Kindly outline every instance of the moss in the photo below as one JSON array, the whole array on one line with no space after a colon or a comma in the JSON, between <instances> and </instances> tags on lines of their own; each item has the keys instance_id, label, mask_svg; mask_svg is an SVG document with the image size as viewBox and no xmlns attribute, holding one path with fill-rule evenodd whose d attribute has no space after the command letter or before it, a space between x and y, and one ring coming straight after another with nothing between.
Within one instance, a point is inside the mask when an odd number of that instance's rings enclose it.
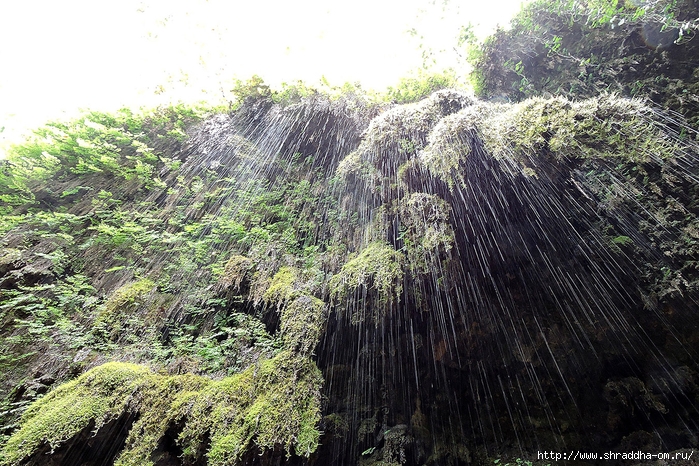
<instances>
[{"instance_id":1,"label":"moss","mask_svg":"<svg viewBox=\"0 0 699 466\"><path fill-rule=\"evenodd\" d=\"M17 249L11 248L4 248L0 250L0 267L4 267L12 264L20 260L22 255L21 251Z\"/></svg>"},{"instance_id":2,"label":"moss","mask_svg":"<svg viewBox=\"0 0 699 466\"><path fill-rule=\"evenodd\" d=\"M579 102L572 102L562 98L545 99L533 98L515 105L480 103L444 118L436 125L427 138L428 143L418 157L421 164L434 176L445 182L452 188L457 184L466 184L467 160L477 146L483 146L486 152L497 159L514 162L525 177L537 177L538 173L534 168L543 161L558 163L565 160L611 159L623 162L643 163L657 159L666 159L680 152L678 143L670 138L658 123L653 110L638 101L607 95Z\"/></svg>"},{"instance_id":3,"label":"moss","mask_svg":"<svg viewBox=\"0 0 699 466\"><path fill-rule=\"evenodd\" d=\"M124 449L117 458L114 464L116 466L144 466L153 464L153 455L166 431L172 422L174 413L172 409L173 400L183 393L196 393L212 382L205 378L189 374L174 376L165 376L149 372L148 383L142 388L135 390L132 394L129 409L139 416L132 426L126 441Z\"/></svg>"},{"instance_id":4,"label":"moss","mask_svg":"<svg viewBox=\"0 0 699 466\"><path fill-rule=\"evenodd\" d=\"M125 285L115 291L105 303L104 308L98 315L94 324L95 329L99 332L104 332L110 339L116 339L129 318L140 310L144 315L154 308L156 304L154 298L147 296L155 289L155 283L149 279L143 279L136 282Z\"/></svg>"},{"instance_id":5,"label":"moss","mask_svg":"<svg viewBox=\"0 0 699 466\"><path fill-rule=\"evenodd\" d=\"M332 413L324 416L323 421L326 427L326 435L328 434L328 430L335 438L345 438L349 432L350 428L350 424L348 420L346 415L341 414L337 413Z\"/></svg>"},{"instance_id":6,"label":"moss","mask_svg":"<svg viewBox=\"0 0 699 466\"><path fill-rule=\"evenodd\" d=\"M471 154L474 139L479 136L479 127L484 118L494 112L497 106L484 103L479 103L473 106L468 107L455 114L445 117L436 125L427 138L428 144L418 157L420 164L426 168L432 175L448 184L450 188L454 188L454 181L465 183L464 168L466 160Z\"/></svg>"},{"instance_id":7,"label":"moss","mask_svg":"<svg viewBox=\"0 0 699 466\"><path fill-rule=\"evenodd\" d=\"M109 363L90 371L75 380L62 385L43 398L32 404L22 417L22 428L12 435L0 454L0 465L18 465L46 442L53 450L94 422L94 428L97 430L109 421L116 418L123 412L129 410L132 397L135 392L147 390L152 382L152 372L145 367L131 364Z\"/></svg>"},{"instance_id":8,"label":"moss","mask_svg":"<svg viewBox=\"0 0 699 466\"><path fill-rule=\"evenodd\" d=\"M294 284L298 281L298 272L294 269L290 267L281 267L273 277L266 291L263 296L264 301L275 304L279 308L284 304L291 300L297 294L298 290L294 288Z\"/></svg>"},{"instance_id":9,"label":"moss","mask_svg":"<svg viewBox=\"0 0 699 466\"><path fill-rule=\"evenodd\" d=\"M295 299L281 311L281 332L284 344L288 348L292 349L300 354L309 354L316 346L320 338L325 320L325 303L321 300L315 297L303 294Z\"/></svg>"},{"instance_id":10,"label":"moss","mask_svg":"<svg viewBox=\"0 0 699 466\"><path fill-rule=\"evenodd\" d=\"M251 271L254 267L254 265L251 259L241 255L234 255L227 261L222 275L219 280L219 284L224 288L230 288L239 289L242 283L248 276Z\"/></svg>"},{"instance_id":11,"label":"moss","mask_svg":"<svg viewBox=\"0 0 699 466\"><path fill-rule=\"evenodd\" d=\"M353 151L339 163L335 174L341 178L346 184L351 185L360 182L368 186L375 186L380 180L380 173L369 161L365 159L359 151Z\"/></svg>"},{"instance_id":12,"label":"moss","mask_svg":"<svg viewBox=\"0 0 699 466\"><path fill-rule=\"evenodd\" d=\"M528 3L513 20L510 28L501 29L484 41L470 58L474 67L472 75L478 95L517 100L534 95L561 95L578 99L598 95L606 89L623 92L626 96L648 98L663 107L678 112L696 122L697 108L690 96L696 95L697 75L686 63L698 54L699 45L693 40L686 40L696 33L692 21L699 16L699 4L691 0L648 2L631 6L631 2L566 2L558 0L541 0Z\"/></svg>"},{"instance_id":13,"label":"moss","mask_svg":"<svg viewBox=\"0 0 699 466\"><path fill-rule=\"evenodd\" d=\"M612 242L615 244L623 246L633 244L633 240L630 237L622 235L621 236L617 236L613 238L612 237Z\"/></svg>"},{"instance_id":14,"label":"moss","mask_svg":"<svg viewBox=\"0 0 699 466\"><path fill-rule=\"evenodd\" d=\"M320 419L320 408L319 401L322 376L313 362L288 351L284 351L272 359L266 360L240 374L212 383L199 393L180 396L173 406L180 417L188 420L178 440L191 451L196 451L207 436L210 438L210 448L207 454L209 465L233 465L253 442L261 449L282 446L288 453L293 449L299 455L308 456L317 448L320 434L316 427Z\"/></svg>"},{"instance_id":15,"label":"moss","mask_svg":"<svg viewBox=\"0 0 699 466\"><path fill-rule=\"evenodd\" d=\"M280 268L271 281L263 298L265 302L276 305L277 309L280 313L280 330L285 347L299 354L307 355L314 349L318 342L323 328L325 304L322 300L311 295L309 291L310 283L304 283L299 270L286 266Z\"/></svg>"},{"instance_id":16,"label":"moss","mask_svg":"<svg viewBox=\"0 0 699 466\"><path fill-rule=\"evenodd\" d=\"M385 177L395 177L399 167L425 146L427 136L432 128L442 117L456 112L472 103L471 99L461 92L450 90L437 91L429 97L417 103L399 106L385 112L372 121L358 150L359 161L355 160L353 166L360 167L368 163ZM352 155L356 159L358 155Z\"/></svg>"},{"instance_id":17,"label":"moss","mask_svg":"<svg viewBox=\"0 0 699 466\"><path fill-rule=\"evenodd\" d=\"M425 273L439 269L439 267L434 267L440 258L447 256L454 244L454 231L449 223L450 213L450 208L446 201L435 195L424 193L413 193L401 200L398 209L399 216L404 229L402 236L407 260L406 262L414 273Z\"/></svg>"},{"instance_id":18,"label":"moss","mask_svg":"<svg viewBox=\"0 0 699 466\"><path fill-rule=\"evenodd\" d=\"M402 293L402 284L404 275L403 268L405 261L405 256L386 243L376 242L370 244L356 257L348 261L337 275L333 276L329 284L330 294L335 301L345 301L356 299L367 293L376 301L377 306L372 306L371 314L375 322L379 320L385 307L392 304L399 299ZM356 322L365 320L364 313L360 311L353 311L351 318Z\"/></svg>"},{"instance_id":19,"label":"moss","mask_svg":"<svg viewBox=\"0 0 699 466\"><path fill-rule=\"evenodd\" d=\"M149 292L153 290L155 283L148 279L142 279L142 280L125 285L115 291L110 297L105 304L105 312L110 314L122 311L126 307L138 305L139 301Z\"/></svg>"},{"instance_id":20,"label":"moss","mask_svg":"<svg viewBox=\"0 0 699 466\"><path fill-rule=\"evenodd\" d=\"M556 160L595 158L613 158L624 161L645 162L655 157L668 158L677 149L657 125L652 110L638 101L607 95L574 103L562 98L548 99L534 98L512 106L504 112L484 120L481 129L486 147L495 157L507 157L510 153L523 160L538 154L548 154ZM503 135L496 138L491 135Z\"/></svg>"},{"instance_id":21,"label":"moss","mask_svg":"<svg viewBox=\"0 0 699 466\"><path fill-rule=\"evenodd\" d=\"M170 425L184 425L177 441L185 452L198 452L206 438L211 439L207 455L209 465L235 465L241 456L253 443L263 450L281 446L289 453L293 450L299 455L308 456L317 448L320 434L316 427L320 419L320 389L323 376L312 361L291 351L284 351L273 358L262 361L239 374L216 381L192 375L169 376L155 373L144 366L116 362L102 365L63 385L33 404L22 417L22 426L9 440L0 454L0 466L19 465L46 443L54 450L92 425L96 432L108 422L128 413L137 418L128 435L124 449L114 463L119 466L153 465L153 453Z\"/></svg>"}]
</instances>

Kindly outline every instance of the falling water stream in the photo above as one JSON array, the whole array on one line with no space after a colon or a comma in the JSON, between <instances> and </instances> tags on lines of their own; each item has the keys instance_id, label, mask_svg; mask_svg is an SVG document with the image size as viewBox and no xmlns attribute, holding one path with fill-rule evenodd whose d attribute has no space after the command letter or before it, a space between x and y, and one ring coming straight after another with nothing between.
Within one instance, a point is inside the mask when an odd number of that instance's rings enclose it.
<instances>
[{"instance_id":1,"label":"falling water stream","mask_svg":"<svg viewBox=\"0 0 699 466\"><path fill-rule=\"evenodd\" d=\"M164 342L171 342L176 329L199 320L214 328L214 316L188 311L214 296L218 319L237 311L259 320L269 335L282 335L279 349L239 351L239 370L257 366L281 350L320 368L322 380L317 394L319 445L306 453L292 448L302 435L295 430L290 444L268 447L253 432L245 454L234 455L242 464L425 465L485 464L499 457L536 459L537 452L652 450L666 452L697 446L699 381L696 350L699 270L699 147L694 130L640 102L608 96L577 102L560 99L531 99L515 105L480 102L460 92L444 90L414 104L373 106L351 96L335 100L316 95L287 106L252 98L234 113L212 116L193 129L189 140L172 156L182 162L179 170L162 174L167 188L152 191L144 203L164 221L162 231L175 235L179 229L166 221L177 216L198 242L216 238L201 260L222 264L218 276L206 267L184 266L177 242L136 259L142 275L156 281L168 270L170 287L154 325ZM207 464L207 443L217 439L214 430L201 439L201 453L188 463L178 442L187 431L185 415L165 426L152 461L156 464ZM126 271L104 286L114 291L134 280ZM121 443L135 421L120 417ZM62 439L53 449L63 455L71 439ZM142 419L150 408L143 406L134 419ZM83 442L80 455L90 456Z\"/></svg>"},{"instance_id":2,"label":"falling water stream","mask_svg":"<svg viewBox=\"0 0 699 466\"><path fill-rule=\"evenodd\" d=\"M420 103L386 110L369 122L339 103L312 101L290 108L217 124L187 163L193 172L217 165L220 177L247 191L246 183L263 178L274 184L283 174L269 172L276 160L311 159L306 180L322 177L346 216L335 226L320 224L309 245L331 237L355 254L378 242L402 255L394 259L401 271L388 270L388 264L360 264L346 295L322 295L330 304L327 324L315 354L325 379L326 412L336 423L324 426L333 464L354 464L360 456L398 463L420 464L432 457L455 464L472 461L472 449L482 447L487 456L502 451L556 450L598 444L609 430L628 422L657 437L663 448L679 448L697 432L692 416L694 401L686 390L686 370L693 370L694 354L680 336L696 307L696 295L688 292L662 310L647 287L666 261L658 240L679 241L680 228L696 228L696 216L681 199L671 199L687 222L673 230L653 210L669 201L643 178L651 177L678 196L697 181L696 147L678 140L668 119L635 103L606 97L578 105L559 100L528 102L515 107L476 103L459 93L443 91ZM236 164L235 155L247 149L229 141L233 134L256 155ZM565 118L581 123L578 128L554 127ZM516 121L526 112L545 121ZM337 276L343 272L330 265L322 273ZM550 141L558 137L561 148L557 154ZM628 174L640 166L648 175Z\"/></svg>"}]
</instances>

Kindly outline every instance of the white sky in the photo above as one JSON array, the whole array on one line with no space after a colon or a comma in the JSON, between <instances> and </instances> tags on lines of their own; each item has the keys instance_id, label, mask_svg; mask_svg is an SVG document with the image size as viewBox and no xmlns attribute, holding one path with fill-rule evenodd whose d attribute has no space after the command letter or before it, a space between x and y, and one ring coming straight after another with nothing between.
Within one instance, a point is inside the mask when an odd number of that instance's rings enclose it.
<instances>
[{"instance_id":1,"label":"white sky","mask_svg":"<svg viewBox=\"0 0 699 466\"><path fill-rule=\"evenodd\" d=\"M0 130L0 146L17 139L18 135L49 120L77 116L79 109L113 110L123 106L138 107L174 101L220 100L222 83L259 74L272 86L301 79L313 85L324 75L333 85L359 81L364 88L384 89L422 64L420 42L436 50L453 48L460 26L472 22L482 38L499 24L504 26L519 8L522 0L325 0L187 0L0 0ZM440 55L438 67L452 66L453 54ZM405 31L414 27L424 39L413 38Z\"/></svg>"}]
</instances>

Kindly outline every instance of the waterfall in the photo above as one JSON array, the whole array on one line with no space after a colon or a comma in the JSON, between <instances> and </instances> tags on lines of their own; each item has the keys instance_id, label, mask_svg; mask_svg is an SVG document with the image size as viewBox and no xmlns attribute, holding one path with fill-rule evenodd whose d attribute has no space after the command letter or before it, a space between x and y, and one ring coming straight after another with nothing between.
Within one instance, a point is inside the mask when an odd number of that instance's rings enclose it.
<instances>
[{"instance_id":1,"label":"waterfall","mask_svg":"<svg viewBox=\"0 0 699 466\"><path fill-rule=\"evenodd\" d=\"M498 457L534 457L541 451L677 450L696 446L699 384L696 349L699 272L699 150L695 130L641 102L608 95L576 102L561 98L536 98L513 104L480 101L456 90L443 90L411 105L376 104L356 95L333 98L317 94L282 105L264 96L248 100L234 112L209 115L187 126L187 138L174 138L171 127L140 145L109 138L109 122L82 124L103 136L76 142L74 166L52 161L63 156L41 145L23 159L34 173L50 173L41 183L26 184L34 204L14 209L3 222L0 291L3 340L15 358L6 371L16 390L9 395L0 464L334 464L485 464ZM43 397L24 395L39 371L56 387ZM131 172L98 158L117 152ZM65 127L51 137L64 142L71 131ZM153 153L147 164L137 157Z\"/></svg>"}]
</instances>

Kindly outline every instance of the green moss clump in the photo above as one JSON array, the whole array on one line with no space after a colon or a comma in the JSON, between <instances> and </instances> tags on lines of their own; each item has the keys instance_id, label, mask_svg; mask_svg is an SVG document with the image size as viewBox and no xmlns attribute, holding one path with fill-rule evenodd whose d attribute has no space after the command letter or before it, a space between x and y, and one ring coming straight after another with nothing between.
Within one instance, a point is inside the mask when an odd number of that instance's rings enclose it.
<instances>
[{"instance_id":1,"label":"green moss clump","mask_svg":"<svg viewBox=\"0 0 699 466\"><path fill-rule=\"evenodd\" d=\"M627 236L622 235L612 238L612 242L615 244L623 246L629 245L633 244L633 240L629 237Z\"/></svg>"},{"instance_id":2,"label":"green moss clump","mask_svg":"<svg viewBox=\"0 0 699 466\"><path fill-rule=\"evenodd\" d=\"M408 265L413 273L426 273L439 269L437 265L441 258L447 256L454 244L454 232L449 223L450 211L449 204L438 196L425 193L414 193L401 200L398 210L402 225L404 229L402 236Z\"/></svg>"},{"instance_id":3,"label":"green moss clump","mask_svg":"<svg viewBox=\"0 0 699 466\"><path fill-rule=\"evenodd\" d=\"M148 368L132 364L118 363L108 363L86 373L77 379L62 385L31 405L22 417L22 428L11 436L0 454L0 465L6 466L20 464L41 446L47 444L54 450L94 422L94 429L98 430L108 422L117 418L121 413L129 411L134 408L132 402L136 393L148 393L154 388L154 376Z\"/></svg>"},{"instance_id":4,"label":"green moss clump","mask_svg":"<svg viewBox=\"0 0 699 466\"><path fill-rule=\"evenodd\" d=\"M292 299L298 293L298 289L294 289L294 285L298 280L298 272L294 269L290 267L281 267L273 277L269 286L263 296L263 300L268 303L276 304L277 308L279 308Z\"/></svg>"},{"instance_id":5,"label":"green moss clump","mask_svg":"<svg viewBox=\"0 0 699 466\"><path fill-rule=\"evenodd\" d=\"M184 451L197 451L208 434L211 446L207 454L209 466L235 465L241 454L254 442L261 450L281 446L289 452L293 448L297 455L308 456L317 448L320 434L316 427L320 419L320 390L322 375L313 362L306 358L299 357L288 351L284 351L272 359L266 360L236 376L215 382L199 393L185 394L179 397L174 406L181 416L188 420L180 436L180 442L188 448Z\"/></svg>"},{"instance_id":6,"label":"green moss clump","mask_svg":"<svg viewBox=\"0 0 699 466\"><path fill-rule=\"evenodd\" d=\"M310 354L317 344L320 338L323 328L325 312L325 303L321 300L315 297L304 294L295 299L281 311L281 332L284 343L286 347L295 351L300 354Z\"/></svg>"},{"instance_id":7,"label":"green moss clump","mask_svg":"<svg viewBox=\"0 0 699 466\"><path fill-rule=\"evenodd\" d=\"M105 304L105 312L110 314L123 311L125 307L137 306L147 293L153 290L155 283L148 279L143 279L136 282L125 285L115 291L110 297Z\"/></svg>"},{"instance_id":8,"label":"green moss clump","mask_svg":"<svg viewBox=\"0 0 699 466\"><path fill-rule=\"evenodd\" d=\"M543 161L558 163L565 160L614 159L623 162L643 163L656 159L666 159L679 152L678 143L670 138L657 122L652 109L635 100L606 95L579 102L572 102L562 98L545 99L533 98L514 105L481 103L444 118L436 125L428 137L428 144L418 157L419 163L432 174L453 188L456 183L464 184L466 177L466 161L473 151L474 144L480 144L492 156L501 160L514 161L524 176L535 177L538 172L533 168Z\"/></svg>"},{"instance_id":9,"label":"green moss clump","mask_svg":"<svg viewBox=\"0 0 699 466\"><path fill-rule=\"evenodd\" d=\"M230 288L239 289L242 283L254 267L254 265L251 259L241 255L234 255L229 259L225 265L223 273L219 280L219 284L224 288Z\"/></svg>"},{"instance_id":10,"label":"green moss clump","mask_svg":"<svg viewBox=\"0 0 699 466\"><path fill-rule=\"evenodd\" d=\"M479 127L485 117L492 114L497 107L493 105L484 103L479 103L444 118L436 125L427 138L428 143L424 150L419 153L418 158L420 164L428 170L432 175L448 184L451 189L455 182L464 183L463 167L466 160L471 154L474 139L480 134Z\"/></svg>"},{"instance_id":11,"label":"green moss clump","mask_svg":"<svg viewBox=\"0 0 699 466\"><path fill-rule=\"evenodd\" d=\"M376 168L367 160L363 159L360 151L353 151L340 162L335 173L348 185L360 182L367 186L376 186L380 180L380 174Z\"/></svg>"},{"instance_id":12,"label":"green moss clump","mask_svg":"<svg viewBox=\"0 0 699 466\"><path fill-rule=\"evenodd\" d=\"M0 251L0 270L2 270L6 267L20 260L22 255L21 251L19 249L9 248L2 248Z\"/></svg>"},{"instance_id":13,"label":"green moss clump","mask_svg":"<svg viewBox=\"0 0 699 466\"><path fill-rule=\"evenodd\" d=\"M360 167L364 163L368 163L384 176L389 177L394 177L400 166L419 152L425 145L427 136L436 123L445 116L454 113L467 106L472 104L472 100L461 92L450 90L442 90L417 103L399 106L385 112L371 122L363 141L358 150L360 161L353 164Z\"/></svg>"},{"instance_id":14,"label":"green moss clump","mask_svg":"<svg viewBox=\"0 0 699 466\"><path fill-rule=\"evenodd\" d=\"M579 102L571 102L562 98L549 99L533 98L511 107L502 113L484 120L481 129L486 147L495 157L507 157L511 154L522 160L532 157L551 156L554 160L598 158L615 158L623 161L646 162L654 157L667 158L675 152L676 148L656 123L652 110L638 101L607 95Z\"/></svg>"},{"instance_id":15,"label":"green moss clump","mask_svg":"<svg viewBox=\"0 0 699 466\"><path fill-rule=\"evenodd\" d=\"M405 256L386 243L380 242L375 242L370 244L356 257L350 260L342 267L341 271L330 280L329 287L332 298L337 301L348 301L352 299L362 299L367 294L376 301L376 306L372 306L371 315L374 321L379 321L386 307L399 300L402 293L402 284L404 276L403 268L405 261ZM351 317L353 321L358 322L365 320L364 311L353 310ZM354 309L358 306L347 306Z\"/></svg>"},{"instance_id":16,"label":"green moss clump","mask_svg":"<svg viewBox=\"0 0 699 466\"><path fill-rule=\"evenodd\" d=\"M264 301L271 304L275 304L280 314L280 330L284 347L298 354L309 355L317 344L323 329L325 309L325 303L318 298L311 295L309 291L309 285L303 282L297 269L285 266L280 268L272 279L268 288L263 297Z\"/></svg>"},{"instance_id":17,"label":"green moss clump","mask_svg":"<svg viewBox=\"0 0 699 466\"><path fill-rule=\"evenodd\" d=\"M61 386L33 404L23 416L21 428L11 436L0 454L0 466L20 465L46 443L54 450L88 427L97 431L107 423L127 413L137 419L131 427L124 449L115 461L116 466L154 465L154 453L166 430L175 425L183 425L178 441L184 452L194 459L204 446L203 442L208 438L207 464L213 466L234 465L253 443L263 450L281 446L289 453L293 450L299 455L308 456L317 448L320 434L316 427L320 419L320 390L323 376L312 361L291 351L283 351L273 358L263 360L239 374L216 381L193 375L168 376L155 373L144 366L114 362L100 366Z\"/></svg>"},{"instance_id":18,"label":"green moss clump","mask_svg":"<svg viewBox=\"0 0 699 466\"><path fill-rule=\"evenodd\" d=\"M136 282L125 285L115 291L105 303L104 308L97 317L94 325L95 329L104 333L111 339L117 338L123 327L128 319L139 310L145 310L145 314L154 307L155 303L153 299L148 296L155 288L155 283L149 279L143 279Z\"/></svg>"}]
</instances>

